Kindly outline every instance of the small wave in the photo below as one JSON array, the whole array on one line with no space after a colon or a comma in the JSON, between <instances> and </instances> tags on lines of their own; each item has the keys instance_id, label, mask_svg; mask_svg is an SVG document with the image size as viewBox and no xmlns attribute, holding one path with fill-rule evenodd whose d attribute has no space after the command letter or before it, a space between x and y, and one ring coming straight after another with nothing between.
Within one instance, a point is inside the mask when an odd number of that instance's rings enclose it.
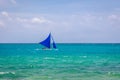
<instances>
[{"instance_id":1,"label":"small wave","mask_svg":"<svg viewBox=\"0 0 120 80\"><path fill-rule=\"evenodd\" d=\"M42 49L36 48L35 50L37 51Z\"/></svg>"},{"instance_id":2,"label":"small wave","mask_svg":"<svg viewBox=\"0 0 120 80\"><path fill-rule=\"evenodd\" d=\"M87 58L87 56L86 56L80 56L78 57Z\"/></svg>"},{"instance_id":3,"label":"small wave","mask_svg":"<svg viewBox=\"0 0 120 80\"><path fill-rule=\"evenodd\" d=\"M52 57L45 57L44 59L48 60L49 59L56 59Z\"/></svg>"},{"instance_id":4,"label":"small wave","mask_svg":"<svg viewBox=\"0 0 120 80\"><path fill-rule=\"evenodd\" d=\"M9 74L15 74L15 72L0 72L0 75Z\"/></svg>"},{"instance_id":5,"label":"small wave","mask_svg":"<svg viewBox=\"0 0 120 80\"><path fill-rule=\"evenodd\" d=\"M53 49L57 51L60 49Z\"/></svg>"},{"instance_id":6,"label":"small wave","mask_svg":"<svg viewBox=\"0 0 120 80\"><path fill-rule=\"evenodd\" d=\"M87 56L83 56L83 58L87 58Z\"/></svg>"},{"instance_id":7,"label":"small wave","mask_svg":"<svg viewBox=\"0 0 120 80\"><path fill-rule=\"evenodd\" d=\"M115 77L119 77L120 79L120 73L110 72L108 72L108 75Z\"/></svg>"}]
</instances>

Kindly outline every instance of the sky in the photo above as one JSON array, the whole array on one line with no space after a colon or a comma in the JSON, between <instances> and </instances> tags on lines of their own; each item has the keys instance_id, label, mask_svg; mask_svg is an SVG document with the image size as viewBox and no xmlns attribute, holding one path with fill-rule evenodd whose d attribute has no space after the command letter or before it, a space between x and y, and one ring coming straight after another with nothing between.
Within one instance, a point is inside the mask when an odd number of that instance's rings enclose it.
<instances>
[{"instance_id":1,"label":"sky","mask_svg":"<svg viewBox=\"0 0 120 80\"><path fill-rule=\"evenodd\" d=\"M45 39L48 35L51 32L54 39L56 43L120 43L120 0L0 0L0 43L37 43Z\"/></svg>"}]
</instances>

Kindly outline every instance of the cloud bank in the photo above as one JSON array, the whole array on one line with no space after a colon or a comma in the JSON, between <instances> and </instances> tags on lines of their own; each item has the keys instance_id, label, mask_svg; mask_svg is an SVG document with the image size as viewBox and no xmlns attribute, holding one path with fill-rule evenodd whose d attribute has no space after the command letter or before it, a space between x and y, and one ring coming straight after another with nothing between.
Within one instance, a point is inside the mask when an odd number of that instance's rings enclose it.
<instances>
[{"instance_id":1,"label":"cloud bank","mask_svg":"<svg viewBox=\"0 0 120 80\"><path fill-rule=\"evenodd\" d=\"M75 42L87 42L89 39L89 42L104 42L108 41L107 38L111 38L112 39L113 37L116 38L118 33L119 33L120 27L119 28L120 22L120 15L118 14L107 14L103 15L89 14L82 14L66 15L66 17L57 15L56 15L55 19L53 16L51 19L51 15L47 15L46 17L42 16L35 16L36 14L31 15L33 16L22 16L21 18L21 15L14 15L13 13L9 13L5 11L2 11L0 17L3 19L1 20L0 21L0 26L4 26L6 30L9 29L13 33L21 32L25 33L27 32L31 34L40 34L52 32L57 35L62 35L63 40L60 40L62 42L66 41L67 42L69 38L69 42L72 42L73 40L73 39L70 38L72 37L67 37L69 34L69 36L71 35ZM100 40L100 38L104 38L103 40ZM16 31L16 32L13 30L14 28ZM23 29L24 29L23 31L19 31ZM59 43L59 37L58 39L57 39ZM3 29L1 28L0 28L1 30ZM23 14L26 15L28 14ZM98 39L96 39L97 37Z\"/></svg>"}]
</instances>

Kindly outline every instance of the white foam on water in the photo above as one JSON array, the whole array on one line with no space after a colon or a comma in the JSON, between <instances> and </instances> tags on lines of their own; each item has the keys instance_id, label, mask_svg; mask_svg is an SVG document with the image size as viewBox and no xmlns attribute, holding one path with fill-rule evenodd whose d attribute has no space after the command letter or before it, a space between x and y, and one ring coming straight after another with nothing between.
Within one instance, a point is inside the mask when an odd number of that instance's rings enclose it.
<instances>
[{"instance_id":1,"label":"white foam on water","mask_svg":"<svg viewBox=\"0 0 120 80\"><path fill-rule=\"evenodd\" d=\"M39 50L48 51L52 51L50 50L58 51L58 49L43 49L37 48L34 50L39 51Z\"/></svg>"},{"instance_id":2,"label":"white foam on water","mask_svg":"<svg viewBox=\"0 0 120 80\"><path fill-rule=\"evenodd\" d=\"M36 48L35 50L38 51L43 49Z\"/></svg>"},{"instance_id":3,"label":"white foam on water","mask_svg":"<svg viewBox=\"0 0 120 80\"><path fill-rule=\"evenodd\" d=\"M83 56L83 58L87 58L87 56Z\"/></svg>"},{"instance_id":4,"label":"white foam on water","mask_svg":"<svg viewBox=\"0 0 120 80\"><path fill-rule=\"evenodd\" d=\"M58 51L60 49L55 49L53 50Z\"/></svg>"},{"instance_id":5,"label":"white foam on water","mask_svg":"<svg viewBox=\"0 0 120 80\"><path fill-rule=\"evenodd\" d=\"M9 74L15 74L15 72L0 72L0 75Z\"/></svg>"},{"instance_id":6,"label":"white foam on water","mask_svg":"<svg viewBox=\"0 0 120 80\"><path fill-rule=\"evenodd\" d=\"M56 59L52 57L44 57L46 58L42 58L47 60L50 59Z\"/></svg>"}]
</instances>

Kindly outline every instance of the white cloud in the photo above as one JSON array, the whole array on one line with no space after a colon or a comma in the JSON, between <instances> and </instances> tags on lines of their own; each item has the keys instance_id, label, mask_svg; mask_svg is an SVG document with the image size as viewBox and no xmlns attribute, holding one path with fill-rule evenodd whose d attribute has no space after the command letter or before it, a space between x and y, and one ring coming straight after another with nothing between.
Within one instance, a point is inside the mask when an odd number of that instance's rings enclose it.
<instances>
[{"instance_id":1,"label":"white cloud","mask_svg":"<svg viewBox=\"0 0 120 80\"><path fill-rule=\"evenodd\" d=\"M118 19L118 16L113 14L113 15L108 16L109 19Z\"/></svg>"},{"instance_id":2,"label":"white cloud","mask_svg":"<svg viewBox=\"0 0 120 80\"><path fill-rule=\"evenodd\" d=\"M27 17L26 15L24 16L18 15L20 14L16 15L13 13L9 13L5 11L1 11L3 12L0 12L0 16L3 20L7 22L7 21L11 21L8 23L13 22L22 23L23 25L26 24L24 25L29 24L53 24L53 22L52 21L47 19L42 16L38 17L34 17L35 15Z\"/></svg>"},{"instance_id":3,"label":"white cloud","mask_svg":"<svg viewBox=\"0 0 120 80\"><path fill-rule=\"evenodd\" d=\"M39 24L44 23L49 23L50 21L43 18L39 18L35 17L30 21L33 23L41 23Z\"/></svg>"},{"instance_id":4,"label":"white cloud","mask_svg":"<svg viewBox=\"0 0 120 80\"><path fill-rule=\"evenodd\" d=\"M110 15L108 17L109 24L110 22L113 26L113 24L116 25L120 25L120 15L114 14Z\"/></svg>"},{"instance_id":5,"label":"white cloud","mask_svg":"<svg viewBox=\"0 0 120 80\"><path fill-rule=\"evenodd\" d=\"M117 15L113 14L107 17L109 18L107 19L114 20L120 21L120 15Z\"/></svg>"},{"instance_id":6,"label":"white cloud","mask_svg":"<svg viewBox=\"0 0 120 80\"><path fill-rule=\"evenodd\" d=\"M19 22L28 23L40 24L45 23L51 23L53 22L44 18L35 17L31 18L22 18L18 17L15 19Z\"/></svg>"},{"instance_id":7,"label":"white cloud","mask_svg":"<svg viewBox=\"0 0 120 80\"><path fill-rule=\"evenodd\" d=\"M1 15L9 20L12 20L12 18L9 14L8 12L4 11L3 12L2 10Z\"/></svg>"},{"instance_id":8,"label":"white cloud","mask_svg":"<svg viewBox=\"0 0 120 80\"><path fill-rule=\"evenodd\" d=\"M2 14L2 15L6 17L9 17L9 14L5 11L4 11L0 13Z\"/></svg>"}]
</instances>

